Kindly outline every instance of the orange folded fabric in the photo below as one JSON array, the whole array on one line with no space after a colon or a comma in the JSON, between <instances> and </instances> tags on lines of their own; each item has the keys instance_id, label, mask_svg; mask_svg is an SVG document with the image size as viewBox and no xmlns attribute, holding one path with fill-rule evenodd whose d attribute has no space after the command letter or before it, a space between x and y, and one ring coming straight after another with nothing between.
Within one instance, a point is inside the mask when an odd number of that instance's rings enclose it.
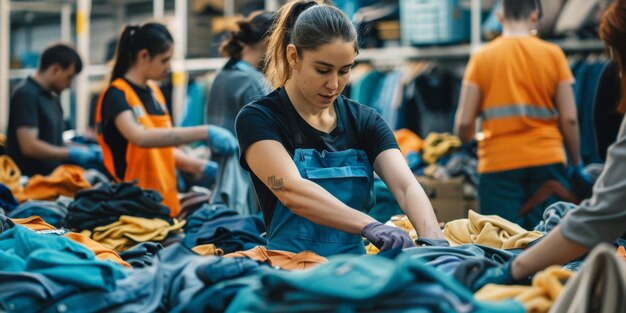
<instances>
[{"instance_id":1,"label":"orange folded fabric","mask_svg":"<svg viewBox=\"0 0 626 313\"><path fill-rule=\"evenodd\" d=\"M261 262L267 263L272 266L276 266L288 270L303 270L311 268L321 264L328 263L327 259L310 251L303 251L297 254L290 252L278 250L268 250L262 246L258 246L249 250L236 252L225 255L224 257L246 257Z\"/></svg>"},{"instance_id":2,"label":"orange folded fabric","mask_svg":"<svg viewBox=\"0 0 626 313\"><path fill-rule=\"evenodd\" d=\"M14 196L17 194L22 193L23 189L20 182L21 171L15 163L9 156L4 155L0 157L0 182L8 187L11 191Z\"/></svg>"},{"instance_id":3,"label":"orange folded fabric","mask_svg":"<svg viewBox=\"0 0 626 313\"><path fill-rule=\"evenodd\" d=\"M401 152L405 156L410 152L419 152L423 148L424 144L423 140L419 136L408 129L404 128L394 132L395 137L399 145Z\"/></svg>"},{"instance_id":4,"label":"orange folded fabric","mask_svg":"<svg viewBox=\"0 0 626 313\"><path fill-rule=\"evenodd\" d=\"M102 260L110 260L117 263L129 268L132 268L132 266L121 258L119 254L112 250L105 247L101 244L93 240L82 234L78 233L69 233L64 235L66 237L74 241L83 245L92 251L93 251L97 259Z\"/></svg>"},{"instance_id":5,"label":"orange folded fabric","mask_svg":"<svg viewBox=\"0 0 626 313\"><path fill-rule=\"evenodd\" d=\"M129 268L133 268L130 264L126 262L114 251L105 247L101 244L80 233L66 233L64 236L86 247L92 251L99 260L110 260ZM51 230L55 230L55 227L47 223L39 216L32 216L27 218L20 218L10 219L15 223L24 226L34 231Z\"/></svg>"},{"instance_id":6,"label":"orange folded fabric","mask_svg":"<svg viewBox=\"0 0 626 313\"><path fill-rule=\"evenodd\" d=\"M48 230L54 230L57 228L47 223L40 217L35 215L36 216L32 216L25 218L12 218L11 221L12 221L16 224L18 224L28 228L35 231Z\"/></svg>"},{"instance_id":7,"label":"orange folded fabric","mask_svg":"<svg viewBox=\"0 0 626 313\"><path fill-rule=\"evenodd\" d=\"M88 181L84 177L84 169L80 167L72 165L61 165L54 170L50 175L46 177L39 175L32 176L23 192L15 195L19 203L29 200L46 200L51 201L55 200L61 195L74 198L75 194L79 191L86 189L90 189L92 187Z\"/></svg>"}]
</instances>

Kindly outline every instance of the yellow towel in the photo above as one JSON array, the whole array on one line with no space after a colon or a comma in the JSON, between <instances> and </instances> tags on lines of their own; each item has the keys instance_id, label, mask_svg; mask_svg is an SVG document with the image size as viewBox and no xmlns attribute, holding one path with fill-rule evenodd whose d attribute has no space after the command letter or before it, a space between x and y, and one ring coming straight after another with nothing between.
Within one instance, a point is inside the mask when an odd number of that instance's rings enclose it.
<instances>
[{"instance_id":1,"label":"yellow towel","mask_svg":"<svg viewBox=\"0 0 626 313\"><path fill-rule=\"evenodd\" d=\"M501 249L508 249L525 248L531 242L543 236L543 233L536 231L528 231L518 225L500 217L494 215L484 216L470 210L468 214L468 219L461 219L452 221L447 223L443 231L444 234L452 246L464 244L478 244Z\"/></svg>"},{"instance_id":2,"label":"yellow towel","mask_svg":"<svg viewBox=\"0 0 626 313\"><path fill-rule=\"evenodd\" d=\"M153 219L122 215L118 221L104 226L96 227L91 233L91 238L111 249L118 251L124 251L137 243L151 241L158 242L164 240L170 232L178 231L185 225L186 221L182 221L174 220L174 224L170 225L167 221L155 218Z\"/></svg>"},{"instance_id":3,"label":"yellow towel","mask_svg":"<svg viewBox=\"0 0 626 313\"><path fill-rule=\"evenodd\" d=\"M436 163L439 158L461 147L461 143L460 139L456 136L451 135L447 133L430 133L426 138L424 142L423 151L422 157L424 161L430 164Z\"/></svg>"},{"instance_id":4,"label":"yellow towel","mask_svg":"<svg viewBox=\"0 0 626 313\"><path fill-rule=\"evenodd\" d=\"M548 312L554 302L559 296L563 290L565 282L573 276L573 271L565 270L558 266L551 266L545 270L536 274L533 279L532 286L508 286L489 284L478 291L475 295L475 299L486 301L499 301L509 299L514 299L522 303L528 312Z\"/></svg>"}]
</instances>

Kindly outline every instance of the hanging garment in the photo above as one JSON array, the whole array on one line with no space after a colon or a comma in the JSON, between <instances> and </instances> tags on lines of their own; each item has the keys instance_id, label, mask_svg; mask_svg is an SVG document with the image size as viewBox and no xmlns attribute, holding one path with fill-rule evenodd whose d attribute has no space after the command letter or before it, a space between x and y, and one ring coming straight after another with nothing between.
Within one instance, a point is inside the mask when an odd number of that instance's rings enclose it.
<instances>
[{"instance_id":1,"label":"hanging garment","mask_svg":"<svg viewBox=\"0 0 626 313\"><path fill-rule=\"evenodd\" d=\"M495 215L484 216L470 210L468 214L468 219L461 219L449 222L445 226L443 232L446 238L452 246L464 244L479 244L491 247L503 249L525 248L531 242L539 238L543 237L543 233L536 231L529 232L516 224Z\"/></svg>"},{"instance_id":2,"label":"hanging garment","mask_svg":"<svg viewBox=\"0 0 626 313\"><path fill-rule=\"evenodd\" d=\"M303 251L296 254L288 251L268 250L264 247L259 246L246 251L239 251L225 255L224 257L229 257L236 258L240 257L249 258L258 262L267 263L271 266L287 270L302 270L309 269L321 264L328 263L327 259L316 254L310 251Z\"/></svg>"},{"instance_id":3,"label":"hanging garment","mask_svg":"<svg viewBox=\"0 0 626 313\"><path fill-rule=\"evenodd\" d=\"M223 203L240 214L245 215L253 214L257 212L257 204L251 180L249 174L239 165L239 154L235 153L228 156L220 156L215 158L219 165L219 170L212 198L210 203Z\"/></svg>"},{"instance_id":4,"label":"hanging garment","mask_svg":"<svg viewBox=\"0 0 626 313\"><path fill-rule=\"evenodd\" d=\"M526 308L527 312L543 313L548 311L561 294L564 288L565 282L570 279L574 273L568 270L565 270L558 266L552 266L536 274L533 279L531 286L524 286L518 285L512 286L508 286L489 284L477 291L474 296L479 300L488 301L499 301L509 299L513 299L521 303Z\"/></svg>"},{"instance_id":5,"label":"hanging garment","mask_svg":"<svg viewBox=\"0 0 626 313\"><path fill-rule=\"evenodd\" d=\"M128 142L126 154L127 167L123 177L117 177L112 153L110 148L105 141L102 132L102 102L106 92L104 92L99 100L96 119L97 138L103 153L104 164L110 175L114 177L117 182L136 180L140 188L157 190L163 196L163 202L170 210L170 216L174 217L178 215L180 208L177 191L174 151L174 147L148 148L143 148ZM147 129L160 128L168 129L172 127L171 117L168 113L163 95L154 82L149 81L148 84L157 102L165 113L164 115L148 115L141 100L131 86L124 79L120 78L112 82L111 86L123 91L138 123Z\"/></svg>"},{"instance_id":6,"label":"hanging garment","mask_svg":"<svg viewBox=\"0 0 626 313\"><path fill-rule=\"evenodd\" d=\"M594 248L587 258L585 263L580 271L571 279L567 283L563 292L551 308L550 312L564 312L573 313L578 312L582 313L591 312L626 312L626 272L626 263L615 255L615 251L613 247L605 244L601 244Z\"/></svg>"},{"instance_id":7,"label":"hanging garment","mask_svg":"<svg viewBox=\"0 0 626 313\"><path fill-rule=\"evenodd\" d=\"M72 165L61 165L54 170L49 176L36 175L31 178L25 187L23 192L15 195L17 199L20 203L29 200L43 200L54 201L60 196L65 196L74 198L76 193L81 190L90 189L91 185L84 179L84 169L80 167Z\"/></svg>"},{"instance_id":8,"label":"hanging garment","mask_svg":"<svg viewBox=\"0 0 626 313\"><path fill-rule=\"evenodd\" d=\"M294 162L302 177L315 182L349 207L361 211L365 211L372 207L374 199L373 186L373 171L364 150L350 149L342 151L320 153L314 149L302 149L302 134L296 124L296 116L288 120L291 122L291 129L295 131L296 141L296 149L293 156ZM361 236L351 234L329 227L319 225L297 215L278 201L276 205L268 233L268 249L288 251L296 253L308 250L325 257L332 255L344 253L364 254L365 250ZM343 99L338 96L337 116L345 116ZM290 103L285 90L281 88L280 95L284 103ZM349 136L356 138L353 127L347 127ZM344 121L344 125L348 125L348 121Z\"/></svg>"}]
</instances>

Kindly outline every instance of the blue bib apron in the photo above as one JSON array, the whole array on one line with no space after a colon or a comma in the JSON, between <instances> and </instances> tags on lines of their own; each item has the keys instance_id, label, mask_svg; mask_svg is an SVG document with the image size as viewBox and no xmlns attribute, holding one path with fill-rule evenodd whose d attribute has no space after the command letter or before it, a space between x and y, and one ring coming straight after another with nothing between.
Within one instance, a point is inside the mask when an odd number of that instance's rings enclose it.
<instances>
[{"instance_id":1,"label":"blue bib apron","mask_svg":"<svg viewBox=\"0 0 626 313\"><path fill-rule=\"evenodd\" d=\"M352 148L346 150L334 152L322 151L302 148L302 134L297 124L297 113L294 108L290 117L290 127L295 137L296 147L293 158L301 176L318 184L349 207L361 211L365 211L374 205L373 171L365 151ZM361 236L351 234L332 228L319 225L294 214L278 200L275 207L268 232L268 242L267 249L288 251L296 253L306 250L312 251L324 257L343 253L364 254L365 250ZM350 141L355 143L357 138L354 129L346 115L343 100L339 96L336 108L338 128L341 122ZM283 104L287 105L291 104L284 89L280 89L280 94Z\"/></svg>"}]
</instances>

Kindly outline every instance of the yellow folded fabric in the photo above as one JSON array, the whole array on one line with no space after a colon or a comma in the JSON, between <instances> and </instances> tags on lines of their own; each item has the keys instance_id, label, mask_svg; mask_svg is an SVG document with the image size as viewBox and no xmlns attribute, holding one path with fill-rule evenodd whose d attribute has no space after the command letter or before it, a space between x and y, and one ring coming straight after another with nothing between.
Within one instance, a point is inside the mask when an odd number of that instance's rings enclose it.
<instances>
[{"instance_id":1,"label":"yellow folded fabric","mask_svg":"<svg viewBox=\"0 0 626 313\"><path fill-rule=\"evenodd\" d=\"M430 133L426 138L424 143L422 156L423 160L429 164L435 164L439 158L447 154L452 152L461 146L461 142L458 137L447 133Z\"/></svg>"},{"instance_id":2,"label":"yellow folded fabric","mask_svg":"<svg viewBox=\"0 0 626 313\"><path fill-rule=\"evenodd\" d=\"M11 191L14 196L18 194L24 192L20 182L21 171L15 163L10 157L6 155L2 155L0 158L0 182L8 187Z\"/></svg>"},{"instance_id":3,"label":"yellow folded fabric","mask_svg":"<svg viewBox=\"0 0 626 313\"><path fill-rule=\"evenodd\" d=\"M73 198L77 192L85 189L89 189L93 186L84 178L84 169L78 166L70 165L61 165L54 170L49 176L35 175L30 179L22 193L15 194L16 199L21 203L27 200L46 200L51 201L55 200L61 195Z\"/></svg>"},{"instance_id":4,"label":"yellow folded fabric","mask_svg":"<svg viewBox=\"0 0 626 313\"><path fill-rule=\"evenodd\" d=\"M137 243L150 241L157 242L164 240L170 232L180 231L187 221L182 221L174 220L174 224L170 225L167 221L155 218L153 219L122 215L117 222L102 226L96 227L91 234L91 238L111 249L118 251L124 251Z\"/></svg>"},{"instance_id":5,"label":"yellow folded fabric","mask_svg":"<svg viewBox=\"0 0 626 313\"><path fill-rule=\"evenodd\" d=\"M366 254L370 255L374 255L379 253L380 251L376 246L370 243L365 247L366 253Z\"/></svg>"},{"instance_id":6,"label":"yellow folded fabric","mask_svg":"<svg viewBox=\"0 0 626 313\"><path fill-rule=\"evenodd\" d=\"M246 257L261 262L267 263L272 266L277 266L283 269L290 270L305 270L316 266L328 262L326 258L322 257L311 251L303 251L297 254L291 252L278 250L268 250L263 246L258 246L249 250L236 252L225 255L224 257Z\"/></svg>"},{"instance_id":7,"label":"yellow folded fabric","mask_svg":"<svg viewBox=\"0 0 626 313\"><path fill-rule=\"evenodd\" d=\"M498 216L492 215L484 216L470 210L468 214L468 219L461 219L452 221L447 223L443 231L444 235L448 240L452 246L466 244L478 244L501 249L508 249L525 248L531 242L543 236L543 233L536 231L528 231L516 224Z\"/></svg>"},{"instance_id":8,"label":"yellow folded fabric","mask_svg":"<svg viewBox=\"0 0 626 313\"><path fill-rule=\"evenodd\" d=\"M213 244L206 244L202 245L196 246L191 249L192 251L199 255L206 256L212 255L217 256L223 256L224 253L222 249L218 248Z\"/></svg>"},{"instance_id":9,"label":"yellow folded fabric","mask_svg":"<svg viewBox=\"0 0 626 313\"><path fill-rule=\"evenodd\" d=\"M545 270L536 274L534 278L531 286L508 286L489 284L478 291L475 295L476 299L484 301L499 301L509 299L513 299L521 303L526 308L527 312L548 312L556 299L557 299L563 290L566 281L573 276L573 272L569 270L565 270L558 266L551 266Z\"/></svg>"}]
</instances>

